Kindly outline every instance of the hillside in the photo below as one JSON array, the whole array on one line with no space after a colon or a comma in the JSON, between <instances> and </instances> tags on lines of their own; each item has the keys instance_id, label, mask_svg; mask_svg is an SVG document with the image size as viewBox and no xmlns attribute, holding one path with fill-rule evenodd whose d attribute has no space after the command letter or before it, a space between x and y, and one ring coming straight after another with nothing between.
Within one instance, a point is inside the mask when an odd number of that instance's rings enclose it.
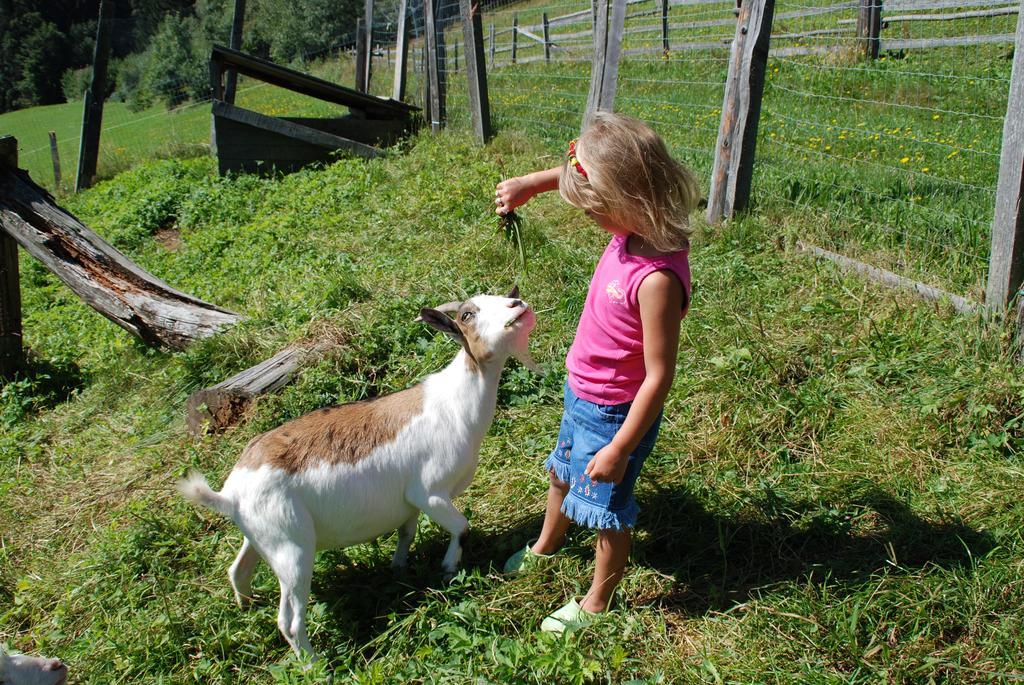
<instances>
[{"instance_id":1,"label":"hillside","mask_svg":"<svg viewBox=\"0 0 1024 685\"><path fill-rule=\"evenodd\" d=\"M589 580L592 535L578 531L555 564L510 580L497 573L502 561L538 530L546 483L541 464L557 433L563 365L592 268L607 236L555 197L540 198L523 209L526 264L496 228L490 202L497 179L533 169L548 149L508 131L483 149L455 134L416 137L394 155L368 162L349 159L280 179L219 178L210 158L150 162L65 201L70 210L167 283L249 317L241 327L177 355L149 350L87 308L36 263L21 261L26 340L35 359L31 376L0 388L0 640L14 648L58 656L68 662L74 683L318 683L329 670L340 683L662 682L967 682L1024 676L1024 547L1020 490L1024 380L1008 358L1004 329L849 278L788 248L789 215L762 212L703 234L693 248L694 297L661 439L638 484L641 524L617 610L596 624L558 639L538 632L540 619ZM439 569L448 535L423 518L408 573L388 570L394 537L318 557L309 619L311 639L326 660L310 674L299 671L276 627L277 581L263 565L256 574L257 603L244 613L234 605L225 573L241 540L234 525L184 503L173 491L173 480L195 466L219 484L251 436L314 408L403 388L447 362L455 346L413 319L420 307L482 292L504 292L515 282L539 314L531 349L546 373L538 378L513 362L504 374L495 424L484 443L477 479L459 503L472 523L463 572L446 586ZM248 422L223 434L192 440L185 431L184 398L306 337L334 343L280 394L259 402Z\"/></svg>"}]
</instances>

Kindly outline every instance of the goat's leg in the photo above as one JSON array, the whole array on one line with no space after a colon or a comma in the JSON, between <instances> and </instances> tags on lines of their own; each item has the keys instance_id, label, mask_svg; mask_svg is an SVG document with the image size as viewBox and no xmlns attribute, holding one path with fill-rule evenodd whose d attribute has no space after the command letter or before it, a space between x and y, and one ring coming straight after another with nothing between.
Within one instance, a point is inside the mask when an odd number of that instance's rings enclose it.
<instances>
[{"instance_id":1,"label":"goat's leg","mask_svg":"<svg viewBox=\"0 0 1024 685\"><path fill-rule=\"evenodd\" d=\"M461 558L463 540L468 534L468 522L464 515L456 508L448 497L434 493L411 492L406 495L409 502L423 511L426 515L451 534L451 540L446 554L442 563L443 570L449 574L454 574Z\"/></svg>"},{"instance_id":2,"label":"goat's leg","mask_svg":"<svg viewBox=\"0 0 1024 685\"><path fill-rule=\"evenodd\" d=\"M398 543L391 564L391 568L404 568L407 564L408 552L416 534L419 512L417 511L404 523L398 528Z\"/></svg>"},{"instance_id":3,"label":"goat's leg","mask_svg":"<svg viewBox=\"0 0 1024 685\"><path fill-rule=\"evenodd\" d=\"M281 591L278 620L278 626L282 634L299 657L304 651L315 660L316 656L308 639L306 624L306 610L310 589L315 548L311 541L308 546L289 542L281 544L266 558L278 577Z\"/></svg>"},{"instance_id":4,"label":"goat's leg","mask_svg":"<svg viewBox=\"0 0 1024 685\"><path fill-rule=\"evenodd\" d=\"M260 556L247 537L243 537L243 543L235 560L229 570L229 577L237 604L244 609L252 602L251 580Z\"/></svg>"}]
</instances>

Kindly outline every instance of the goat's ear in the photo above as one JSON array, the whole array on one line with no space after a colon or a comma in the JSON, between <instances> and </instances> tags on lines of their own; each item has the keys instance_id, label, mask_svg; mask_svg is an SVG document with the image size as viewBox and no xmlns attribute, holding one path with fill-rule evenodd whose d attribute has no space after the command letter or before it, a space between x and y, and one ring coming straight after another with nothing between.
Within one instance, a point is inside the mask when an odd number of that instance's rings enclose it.
<instances>
[{"instance_id":1,"label":"goat's ear","mask_svg":"<svg viewBox=\"0 0 1024 685\"><path fill-rule=\"evenodd\" d=\"M509 299L519 299L520 294L519 291L519 286L516 284L506 297Z\"/></svg>"},{"instance_id":2,"label":"goat's ear","mask_svg":"<svg viewBox=\"0 0 1024 685\"><path fill-rule=\"evenodd\" d=\"M427 308L422 308L418 319L426 323L432 327L442 332L449 334L457 340L462 341L464 337L462 332L456 324L453 319L437 309Z\"/></svg>"}]
</instances>

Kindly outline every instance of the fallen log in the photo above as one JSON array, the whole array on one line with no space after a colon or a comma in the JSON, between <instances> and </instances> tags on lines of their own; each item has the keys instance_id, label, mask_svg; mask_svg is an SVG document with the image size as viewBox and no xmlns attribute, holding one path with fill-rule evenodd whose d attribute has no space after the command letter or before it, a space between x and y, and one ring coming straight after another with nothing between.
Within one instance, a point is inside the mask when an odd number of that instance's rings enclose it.
<instances>
[{"instance_id":1,"label":"fallen log","mask_svg":"<svg viewBox=\"0 0 1024 685\"><path fill-rule=\"evenodd\" d=\"M91 307L147 344L180 350L195 340L209 336L241 320L239 315L176 290L139 267L55 202L50 194L31 180L26 172L0 162L0 227L28 252L38 259Z\"/></svg>"},{"instance_id":2,"label":"fallen log","mask_svg":"<svg viewBox=\"0 0 1024 685\"><path fill-rule=\"evenodd\" d=\"M209 432L218 432L239 422L257 397L276 391L288 383L300 365L308 356L321 350L324 346L304 347L296 345L287 348L270 358L214 386L197 391L188 398L186 406L186 420L190 433L197 436Z\"/></svg>"}]
</instances>

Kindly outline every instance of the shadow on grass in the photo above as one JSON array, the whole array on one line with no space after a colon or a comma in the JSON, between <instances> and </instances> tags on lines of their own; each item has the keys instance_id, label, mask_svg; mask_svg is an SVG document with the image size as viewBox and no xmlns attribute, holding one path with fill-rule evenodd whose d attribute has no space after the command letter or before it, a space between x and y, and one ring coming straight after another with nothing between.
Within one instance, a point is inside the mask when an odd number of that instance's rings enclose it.
<instances>
[{"instance_id":1,"label":"shadow on grass","mask_svg":"<svg viewBox=\"0 0 1024 685\"><path fill-rule=\"evenodd\" d=\"M931 521L921 518L901 502L872 483L858 482L845 489L840 503L824 504L822 500L784 502L772 495L748 508L758 517L724 516L709 511L702 502L682 489L665 488L647 492L640 500L643 510L641 523L651 534L636 543L631 563L656 569L676 579L659 603L668 610L694 615L728 608L755 596L759 590L783 582L860 582L887 568L910 575L929 566L962 567L994 548L992 537L953 520ZM424 604L429 593L447 588L439 566L447 548L448 535L436 530L416 538L407 571L391 570L384 559L393 551L394 538L383 541L372 562L338 551L324 552L313 579L314 600L327 604L326 627L331 635L355 645L367 644L387 629L396 616L408 615ZM461 567L486 573L496 570L507 557L541 529L541 512L515 515L503 528L472 528Z\"/></svg>"},{"instance_id":2,"label":"shadow on grass","mask_svg":"<svg viewBox=\"0 0 1024 685\"><path fill-rule=\"evenodd\" d=\"M25 413L51 408L68 400L74 392L85 386L88 380L85 374L73 361L67 360L52 361L41 357L31 350L27 350L24 358L15 371L13 378L9 381L0 380L0 388L6 387L7 410Z\"/></svg>"},{"instance_id":3,"label":"shadow on grass","mask_svg":"<svg viewBox=\"0 0 1024 685\"><path fill-rule=\"evenodd\" d=\"M408 614L423 604L427 594L433 591L444 591L448 584L440 567L450 541L448 535L438 528L425 536L421 530L411 548L408 568L401 570L391 569L388 562L380 560L386 555L388 559L394 550L395 538L381 539L379 553L372 555L374 562L354 558L341 549L321 552L313 578L312 593L316 601L327 605L326 625L332 636L346 638L356 645L362 645L379 636L398 615ZM507 526L499 529L474 528L470 514L470 535L464 546L460 568L467 570L477 569L484 573L495 570L531 536L535 537L541 526L542 514L538 511L512 519Z\"/></svg>"},{"instance_id":4,"label":"shadow on grass","mask_svg":"<svg viewBox=\"0 0 1024 685\"><path fill-rule=\"evenodd\" d=\"M759 589L782 582L865 581L873 574L889 568L908 574L932 566L947 568L970 566L972 560L990 552L996 544L989 534L969 528L956 519L929 521L912 512L909 507L872 483L852 484L841 504L825 505L820 501L793 503L763 502L759 510L773 512L766 521L723 516L709 512L702 503L683 490L661 489L642 498L643 518L651 536L635 546L633 563L658 569L677 580L661 604L667 608L689 614L700 614L712 610L723 610L754 597ZM854 518L863 525L851 525Z\"/></svg>"}]
</instances>

